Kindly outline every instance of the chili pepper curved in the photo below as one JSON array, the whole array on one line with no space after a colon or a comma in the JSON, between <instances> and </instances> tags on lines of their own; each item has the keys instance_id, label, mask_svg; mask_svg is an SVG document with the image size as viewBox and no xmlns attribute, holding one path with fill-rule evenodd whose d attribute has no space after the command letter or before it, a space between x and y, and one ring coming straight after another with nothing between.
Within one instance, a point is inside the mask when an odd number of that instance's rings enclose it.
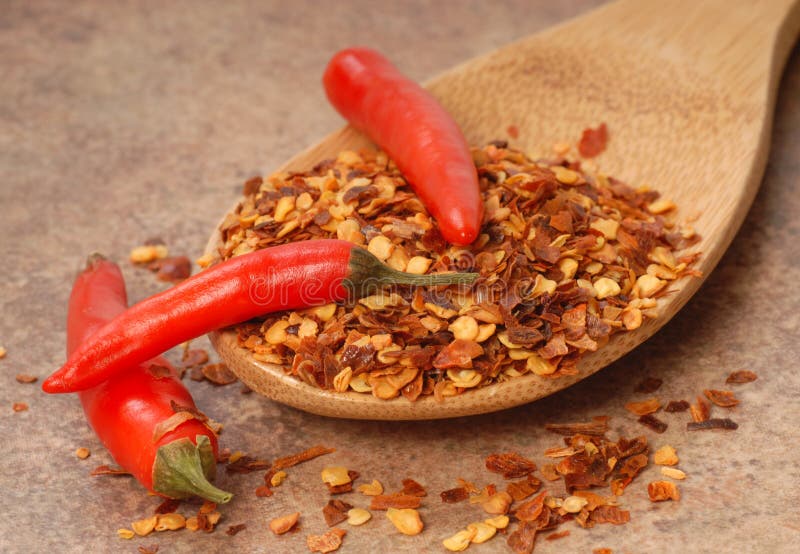
<instances>
[{"instance_id":1,"label":"chili pepper curved","mask_svg":"<svg viewBox=\"0 0 800 554\"><path fill-rule=\"evenodd\" d=\"M396 271L383 264L370 253L346 241L330 239L319 239L286 244L231 258L133 306L102 327L71 354L65 365L45 380L42 387L45 392L54 393L74 392L95 386L114 375L152 358L181 343L214 330L245 321L273 311L314 306L362 295L375 287L390 284L427 285L469 284L478 276L473 273L454 273L415 275Z\"/></svg>"},{"instance_id":2,"label":"chili pepper curved","mask_svg":"<svg viewBox=\"0 0 800 554\"><path fill-rule=\"evenodd\" d=\"M404 76L382 54L367 48L349 48L336 53L328 64L323 77L324 87L331 104L354 126L365 133L388 153L437 222L442 236L449 242L459 245L471 244L479 235L483 211L477 174L467 142L455 121L430 93Z\"/></svg>"},{"instance_id":3,"label":"chili pepper curved","mask_svg":"<svg viewBox=\"0 0 800 554\"><path fill-rule=\"evenodd\" d=\"M197 418L189 419L163 433L158 428L175 415L175 406L197 410L189 392L179 380L175 370L165 359L158 357L78 394L88 421L101 441L119 465L129 472L147 489L172 498L181 498L195 495L217 502L227 502L232 496L209 483L216 471L217 440L215 434ZM95 254L90 258L86 268L76 279L70 296L67 326L67 352L73 352L102 326L127 309L127 297L123 279L117 265Z\"/></svg>"}]
</instances>

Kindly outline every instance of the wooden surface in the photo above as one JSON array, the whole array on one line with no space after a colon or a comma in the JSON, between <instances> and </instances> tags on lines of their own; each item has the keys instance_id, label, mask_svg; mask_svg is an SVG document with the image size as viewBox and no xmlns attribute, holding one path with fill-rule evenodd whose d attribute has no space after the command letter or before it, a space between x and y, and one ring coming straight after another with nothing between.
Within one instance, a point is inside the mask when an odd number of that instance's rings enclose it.
<instances>
[{"instance_id":1,"label":"wooden surface","mask_svg":"<svg viewBox=\"0 0 800 554\"><path fill-rule=\"evenodd\" d=\"M605 152L595 160L603 171L635 186L648 183L679 205L681 219L696 218L692 225L703 239L689 251L704 253L697 267L703 278L684 278L670 285L671 294L659 299L660 318L648 321L634 332L616 334L604 348L583 355L577 374L553 380L532 374L473 390L442 403L429 396L411 403L401 397L387 401L368 394L328 392L288 376L284 368L254 360L249 350L238 347L235 330L212 334L212 342L222 358L253 390L279 401L320 415L361 419L416 420L479 414L522 405L568 387L610 364L654 334L687 302L714 268L742 222L761 181L767 157L775 93L789 49L800 28L800 2L790 0L767 2L755 13L744 3L728 8L728 2L648 2L629 0L609 5L584 16L459 65L430 81L430 88L457 119L470 144L481 145L506 134L506 128L513 123L520 131L511 144L529 152L547 153L551 145L602 119L611 127L613 139ZM283 164L280 169L305 171L343 150L356 150L369 142L359 133L347 126ZM221 237L214 231L206 252L215 253ZM725 183L725 195L720 195L720 183Z\"/></svg>"},{"instance_id":2,"label":"wooden surface","mask_svg":"<svg viewBox=\"0 0 800 554\"><path fill-rule=\"evenodd\" d=\"M681 502L650 504L645 485L659 476L650 466L620 498L632 521L624 526L600 525L588 531L569 524L570 536L555 542L537 541L536 552L588 552L604 546L619 552L793 552L800 535L796 416L800 411L798 262L796 245L800 238L800 50L795 46L780 85L766 172L752 208L719 265L683 310L649 341L594 376L540 401L494 414L430 422L347 421L310 415L229 386L187 382L201 409L224 424L222 445L271 460L319 443L338 448L337 453L293 469L274 497L259 499L253 493L263 475L220 475L220 485L236 494L214 535L177 531L121 542L115 530L150 514L158 502L127 478L89 478L91 468L112 462L86 424L76 397L43 395L36 385L17 384L14 375L29 372L42 378L63 362L66 302L72 278L88 253L97 249L121 262L133 302L165 286L125 261L130 248L155 235L165 239L173 253L199 257L211 226L236 199L246 177L266 173L342 124L327 105L318 79L330 53L355 41L383 50L414 79L426 80L464 60L483 54L593 7L600 2L454 1L388 3L378 11L367 0L272 2L4 2L0 18L0 214L0 342L9 352L0 362L0 430L7 446L2 450L0 544L1 552L137 552L137 546L161 545L160 552L306 552L305 536L326 530L320 509L329 497L318 476L324 465L344 465L395 490L405 476L416 478L431 491L420 510L427 529L417 537L401 537L380 513L364 527L350 529L341 552L444 552L439 542L481 515L476 506L440 504L437 493L455 485L455 477L500 484L483 466L488 453L515 450L544 464L543 451L561 440L543 429L545 422L584 421L595 415L611 415L611 436L646 434L654 447L669 443L676 447L688 479L680 484ZM757 371L759 381L735 388L742 404L728 412L715 407L714 415L731 417L741 425L736 432L687 434L684 414L659 414L670 426L659 436L639 425L623 404L644 398L632 389L643 376L662 377L661 400L692 399L705 388L726 388L724 377L737 368ZM300 533L276 539L266 527L269 519L297 509L302 513ZM577 114L561 140L575 140L581 128L603 119L601 114ZM595 91L587 72L572 75L566 62L557 69L574 80L574 90ZM721 142L701 145L710 160L738 142L728 135ZM659 117L661 102L652 97L639 107L642 121ZM467 552L507 552L502 536ZM703 118L701 97L686 107L686 118ZM647 176L659 175L669 160L659 155ZM228 525L249 526L233 538L223 534ZM73 455L80 445L93 451L86 461ZM27 402L29 411L13 413L13 402ZM364 507L361 496L345 495L346 500ZM724 201L727 183L720 182L718 197ZM190 515L197 504L180 508Z\"/></svg>"}]
</instances>

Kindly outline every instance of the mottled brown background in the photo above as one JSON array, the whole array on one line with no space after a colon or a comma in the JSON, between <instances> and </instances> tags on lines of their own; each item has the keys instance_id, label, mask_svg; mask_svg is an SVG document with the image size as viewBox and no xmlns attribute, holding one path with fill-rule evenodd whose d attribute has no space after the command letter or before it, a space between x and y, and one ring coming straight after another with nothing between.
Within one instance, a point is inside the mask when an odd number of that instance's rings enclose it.
<instances>
[{"instance_id":1,"label":"mottled brown background","mask_svg":"<svg viewBox=\"0 0 800 554\"><path fill-rule=\"evenodd\" d=\"M693 301L653 339L622 360L579 385L537 403L498 414L447 421L397 424L329 420L239 393L238 385L222 388L188 382L201 408L225 424L222 444L270 459L318 443L338 447L338 453L291 470L288 481L268 500L253 497L262 475L221 477L222 486L236 493L216 534L164 533L126 542L116 538L116 529L150 513L158 502L128 478L89 478L90 468L111 461L84 422L76 397L46 397L36 385L19 385L13 377L21 371L44 377L63 361L65 307L71 280L86 254L97 249L122 262L133 301L160 290L153 276L124 262L130 248L152 236L162 236L175 253L199 256L212 224L235 199L244 178L268 171L341 124L326 102L318 81L327 58L339 47L361 42L381 49L412 77L423 80L454 64L592 8L598 1L420 1L379 4L368 0L333 2L32 2L4 0L0 4L0 342L9 352L0 363L1 494L0 547L1 552L135 552L138 545L160 544L162 552L304 552L304 535L324 531L320 508L328 497L318 478L323 464L343 464L394 489L406 475L418 479L432 492L421 511L427 529L418 537L401 537L379 512L367 526L350 529L341 552L440 552L440 541L482 515L474 505L442 506L436 493L454 485L455 476L488 482L482 459L491 452L515 449L543 463L542 451L558 441L542 424L611 414L614 434L644 432L621 405L636 398L632 387L644 375L663 377L662 399L690 398L705 387L721 387L730 370L749 368L761 375L756 383L736 387L743 403L729 414L741 425L737 432L687 435L682 426L686 416L664 414L671 426L665 435L650 436L654 445L674 444L687 474L680 503L649 504L644 485L658 473L650 467L621 498L633 521L622 527L602 525L588 531L566 524L572 535L555 543L540 541L536 552L588 552L603 545L617 552L790 552L800 537L800 467L797 455L797 419L800 414L798 254L800 199L800 50L794 49L781 84L768 167L759 195L732 247ZM265 527L270 518L297 509L303 513L301 533L277 539ZM506 551L502 537L472 549L482 552ZM232 539L221 531L240 522L249 527ZM79 445L92 449L92 457L82 462L72 454ZM11 404L26 401L31 410L13 414Z\"/></svg>"}]
</instances>

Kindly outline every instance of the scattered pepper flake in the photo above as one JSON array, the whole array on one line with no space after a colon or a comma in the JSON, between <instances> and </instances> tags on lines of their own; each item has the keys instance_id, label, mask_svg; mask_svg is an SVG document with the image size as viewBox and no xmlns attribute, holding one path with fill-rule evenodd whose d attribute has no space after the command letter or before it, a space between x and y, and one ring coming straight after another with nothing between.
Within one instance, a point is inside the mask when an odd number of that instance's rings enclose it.
<instances>
[{"instance_id":1,"label":"scattered pepper flake","mask_svg":"<svg viewBox=\"0 0 800 554\"><path fill-rule=\"evenodd\" d=\"M666 481L655 481L648 484L648 494L651 501L656 502L669 500L673 500L677 501L680 500L680 494L678 488L674 483Z\"/></svg>"},{"instance_id":2,"label":"scattered pepper flake","mask_svg":"<svg viewBox=\"0 0 800 554\"><path fill-rule=\"evenodd\" d=\"M510 479L522 477L536 470L536 464L532 461L515 452L510 452L499 454L492 454L487 457L485 465L488 470L494 473L499 473L506 479Z\"/></svg>"},{"instance_id":3,"label":"scattered pepper flake","mask_svg":"<svg viewBox=\"0 0 800 554\"><path fill-rule=\"evenodd\" d=\"M155 544L154 545L150 545L146 547L139 545L137 551L138 549L139 554L156 554L158 553L160 548L159 545Z\"/></svg>"},{"instance_id":4,"label":"scattered pepper flake","mask_svg":"<svg viewBox=\"0 0 800 554\"><path fill-rule=\"evenodd\" d=\"M654 413L660 409L661 404L657 397L652 397L643 401L639 401L629 402L624 405L625 409L636 415L641 416Z\"/></svg>"},{"instance_id":5,"label":"scattered pepper flake","mask_svg":"<svg viewBox=\"0 0 800 554\"><path fill-rule=\"evenodd\" d=\"M131 475L129 472L121 468L113 468L107 465L100 465L95 468L90 472L90 476L101 476L106 475L123 476L127 476Z\"/></svg>"},{"instance_id":6,"label":"scattered pepper flake","mask_svg":"<svg viewBox=\"0 0 800 554\"><path fill-rule=\"evenodd\" d=\"M647 414L640 417L637 421L642 424L648 427L655 432L660 434L665 432L668 427L668 424L662 421L651 414Z\"/></svg>"},{"instance_id":7,"label":"scattered pepper flake","mask_svg":"<svg viewBox=\"0 0 800 554\"><path fill-rule=\"evenodd\" d=\"M384 489L381 483L377 480L373 480L370 484L362 484L357 487L357 491L367 496L377 496L383 494Z\"/></svg>"},{"instance_id":8,"label":"scattered pepper flake","mask_svg":"<svg viewBox=\"0 0 800 554\"><path fill-rule=\"evenodd\" d=\"M605 123L601 123L596 129L590 128L584 129L578 147L580 155L586 158L591 158L596 156L603 152L606 148L608 137L608 131Z\"/></svg>"},{"instance_id":9,"label":"scattered pepper flake","mask_svg":"<svg viewBox=\"0 0 800 554\"><path fill-rule=\"evenodd\" d=\"M728 384L740 384L749 383L754 381L758 378L757 374L751 371L747 370L739 370L733 372L727 377L726 382Z\"/></svg>"},{"instance_id":10,"label":"scattered pepper flake","mask_svg":"<svg viewBox=\"0 0 800 554\"><path fill-rule=\"evenodd\" d=\"M17 374L15 378L18 383L25 384L29 384L34 383L38 380L37 376L26 374Z\"/></svg>"},{"instance_id":11,"label":"scattered pepper flake","mask_svg":"<svg viewBox=\"0 0 800 554\"><path fill-rule=\"evenodd\" d=\"M302 452L275 460L272 467L277 470L288 468L323 455L329 454L335 452L335 448L328 448L320 445L316 445Z\"/></svg>"},{"instance_id":12,"label":"scattered pepper flake","mask_svg":"<svg viewBox=\"0 0 800 554\"><path fill-rule=\"evenodd\" d=\"M219 363L215 364L208 364L202 367L202 373L205 379L218 386L223 386L231 384L237 381L238 379L234 373L223 363Z\"/></svg>"},{"instance_id":13,"label":"scattered pepper flake","mask_svg":"<svg viewBox=\"0 0 800 554\"><path fill-rule=\"evenodd\" d=\"M4 359L7 354L7 351L5 347L0 346L0 359Z\"/></svg>"},{"instance_id":14,"label":"scattered pepper flake","mask_svg":"<svg viewBox=\"0 0 800 554\"><path fill-rule=\"evenodd\" d=\"M708 430L712 429L733 430L738 429L738 424L728 418L715 418L701 421L687 422L687 431Z\"/></svg>"},{"instance_id":15,"label":"scattered pepper flake","mask_svg":"<svg viewBox=\"0 0 800 554\"><path fill-rule=\"evenodd\" d=\"M269 528L274 534L279 535L286 533L292 529L296 524L300 515L299 511L294 513L272 519L269 524Z\"/></svg>"},{"instance_id":16,"label":"scattered pepper flake","mask_svg":"<svg viewBox=\"0 0 800 554\"><path fill-rule=\"evenodd\" d=\"M407 478L402 480L403 487L399 494L423 497L427 495L427 493L423 486L416 481L409 478Z\"/></svg>"},{"instance_id":17,"label":"scattered pepper flake","mask_svg":"<svg viewBox=\"0 0 800 554\"><path fill-rule=\"evenodd\" d=\"M514 501L521 501L536 493L541 488L541 481L532 475L529 474L526 479L509 483L506 488L506 492L511 495Z\"/></svg>"},{"instance_id":18,"label":"scattered pepper flake","mask_svg":"<svg viewBox=\"0 0 800 554\"><path fill-rule=\"evenodd\" d=\"M134 538L135 534L132 530L124 528L121 528L117 530L118 537L122 539L129 540Z\"/></svg>"},{"instance_id":19,"label":"scattered pepper flake","mask_svg":"<svg viewBox=\"0 0 800 554\"><path fill-rule=\"evenodd\" d=\"M728 391L709 389L705 389L703 392L708 399L716 405L720 407L730 408L739 404L739 400L735 397L735 393Z\"/></svg>"},{"instance_id":20,"label":"scattered pepper flake","mask_svg":"<svg viewBox=\"0 0 800 554\"><path fill-rule=\"evenodd\" d=\"M182 367L187 368L191 368L207 364L209 360L209 356L206 350L202 349L192 349L184 351L182 358Z\"/></svg>"},{"instance_id":21,"label":"scattered pepper flake","mask_svg":"<svg viewBox=\"0 0 800 554\"><path fill-rule=\"evenodd\" d=\"M593 436L603 436L608 430L608 417L604 416L595 416L591 422L579 423L568 423L562 424L548 423L544 425L548 431L565 436L569 436L577 434L581 434Z\"/></svg>"},{"instance_id":22,"label":"scattered pepper flake","mask_svg":"<svg viewBox=\"0 0 800 554\"><path fill-rule=\"evenodd\" d=\"M680 400L678 401L670 401L665 408L665 412L673 413L678 412L682 412L688 410L690 407L690 403L684 400Z\"/></svg>"},{"instance_id":23,"label":"scattered pepper flake","mask_svg":"<svg viewBox=\"0 0 800 554\"><path fill-rule=\"evenodd\" d=\"M676 468L668 467L661 467L660 471L662 475L678 480L682 480L686 478L685 472Z\"/></svg>"},{"instance_id":24,"label":"scattered pepper flake","mask_svg":"<svg viewBox=\"0 0 800 554\"><path fill-rule=\"evenodd\" d=\"M564 538L570 535L570 531L568 530L562 530L564 531L555 532L551 533L544 538L549 541L557 540L563 538Z\"/></svg>"},{"instance_id":25,"label":"scattered pepper flake","mask_svg":"<svg viewBox=\"0 0 800 554\"><path fill-rule=\"evenodd\" d=\"M395 509L418 508L421 504L421 497L417 496L395 493L387 495L379 495L372 497L370 505L370 510L385 510L393 508Z\"/></svg>"},{"instance_id":26,"label":"scattered pepper flake","mask_svg":"<svg viewBox=\"0 0 800 554\"><path fill-rule=\"evenodd\" d=\"M18 412L27 411L29 408L28 404L23 402L17 402L13 403L12 408L14 412Z\"/></svg>"},{"instance_id":27,"label":"scattered pepper flake","mask_svg":"<svg viewBox=\"0 0 800 554\"><path fill-rule=\"evenodd\" d=\"M678 464L679 460L675 449L670 445L665 445L657 450L654 455L654 462L656 465L667 466L673 466Z\"/></svg>"},{"instance_id":28,"label":"scattered pepper flake","mask_svg":"<svg viewBox=\"0 0 800 554\"><path fill-rule=\"evenodd\" d=\"M634 390L636 393L651 394L659 389L663 383L662 379L652 377L648 377L643 380L637 384Z\"/></svg>"},{"instance_id":29,"label":"scattered pepper flake","mask_svg":"<svg viewBox=\"0 0 800 554\"><path fill-rule=\"evenodd\" d=\"M322 554L325 554L336 551L342 545L343 539L347 532L345 530L338 528L334 528L321 535L309 535L306 540L308 548L312 552L318 552Z\"/></svg>"},{"instance_id":30,"label":"scattered pepper flake","mask_svg":"<svg viewBox=\"0 0 800 554\"><path fill-rule=\"evenodd\" d=\"M519 524L517 529L508 536L507 543L515 554L528 554L532 552L534 547L537 530L537 526L536 522L530 521L524 521Z\"/></svg>"},{"instance_id":31,"label":"scattered pepper flake","mask_svg":"<svg viewBox=\"0 0 800 554\"><path fill-rule=\"evenodd\" d=\"M469 497L469 493L466 488L462 487L455 487L455 488L446 490L440 493L441 498L443 503L457 503L465 500Z\"/></svg>"},{"instance_id":32,"label":"scattered pepper flake","mask_svg":"<svg viewBox=\"0 0 800 554\"><path fill-rule=\"evenodd\" d=\"M387 508L386 517L390 520L397 530L406 535L416 535L422 532L424 525L417 510L410 508L404 508L400 509L394 508Z\"/></svg>"},{"instance_id":33,"label":"scattered pepper flake","mask_svg":"<svg viewBox=\"0 0 800 554\"><path fill-rule=\"evenodd\" d=\"M84 459L88 458L91 454L90 450L87 448L83 447L79 447L75 452L76 457L80 459Z\"/></svg>"},{"instance_id":34,"label":"scattered pepper flake","mask_svg":"<svg viewBox=\"0 0 800 554\"><path fill-rule=\"evenodd\" d=\"M703 397L698 395L696 398L696 404L690 406L690 413L694 422L700 422L708 420L710 416L710 405Z\"/></svg>"},{"instance_id":35,"label":"scattered pepper flake","mask_svg":"<svg viewBox=\"0 0 800 554\"><path fill-rule=\"evenodd\" d=\"M344 521L348 518L348 511L352 509L352 505L341 500L336 499L334 500L330 500L323 508L323 515L326 523L330 528Z\"/></svg>"}]
</instances>

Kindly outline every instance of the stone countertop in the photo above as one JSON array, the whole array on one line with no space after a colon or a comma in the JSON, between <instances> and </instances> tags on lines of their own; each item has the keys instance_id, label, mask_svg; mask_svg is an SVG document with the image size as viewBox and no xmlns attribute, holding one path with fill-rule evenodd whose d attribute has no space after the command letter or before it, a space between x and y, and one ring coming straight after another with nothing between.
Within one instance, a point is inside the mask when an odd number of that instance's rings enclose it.
<instances>
[{"instance_id":1,"label":"stone countertop","mask_svg":"<svg viewBox=\"0 0 800 554\"><path fill-rule=\"evenodd\" d=\"M423 80L444 69L593 7L598 1L541 2L421 1L378 4L365 0L272 2L25 2L4 2L0 26L0 249L0 343L9 352L0 362L0 429L7 446L2 453L0 543L1 552L136 552L138 546L160 545L160 553L229 551L306 552L305 536L326 530L320 511L328 496L318 482L322 466L342 464L394 490L407 475L423 483L430 493L421 510L427 529L417 537L400 536L379 512L367 526L350 529L341 552L442 552L441 540L482 516L476 506L441 504L437 495L461 477L483 484L495 479L483 467L489 453L516 450L544 464L543 451L560 440L543 429L544 422L584 421L595 415L611 415L612 436L646 434L655 448L668 443L676 447L688 479L680 484L681 502L650 504L645 484L660 477L651 465L620 498L632 521L624 526L600 525L588 531L569 523L570 536L555 542L539 539L536 552L588 552L603 546L617 552L788 552L800 538L800 464L796 453L800 392L799 289L800 49L796 47L788 63L778 97L769 163L759 194L731 248L695 297L660 333L625 358L579 384L536 403L490 415L432 422L394 423L334 420L310 415L240 391L238 384L220 388L186 380L200 407L224 426L222 445L270 460L319 443L338 448L336 454L296 467L271 499L253 496L263 474L221 476L221 486L235 494L216 533L166 532L122 542L115 530L150 514L159 502L129 478L89 478L90 469L112 461L88 428L75 396L45 396L36 385L17 384L14 375L27 372L43 378L63 362L66 301L73 277L87 253L98 250L121 262L133 302L164 288L150 273L132 267L126 260L130 248L153 236L163 237L173 253L199 257L211 226L235 200L246 177L265 173L341 124L326 102L318 79L331 52L353 43L369 44L385 52L415 79ZM730 416L741 425L735 432L686 433L686 414L662 414L670 428L659 436L640 426L622 405L640 398L632 389L645 375L664 379L659 398L692 400L703 388L725 388L724 377L738 369L753 369L760 377L755 383L733 386L742 404L728 412L715 407L714 415ZM301 532L276 539L267 529L269 519L296 510L302 511ZM507 552L504 537L473 548L481 552ZM223 530L241 522L248 528L231 538ZM81 445L93 453L82 461L73 452ZM29 411L14 413L12 403L27 402ZM355 493L345 498L360 507L367 503Z\"/></svg>"}]
</instances>

